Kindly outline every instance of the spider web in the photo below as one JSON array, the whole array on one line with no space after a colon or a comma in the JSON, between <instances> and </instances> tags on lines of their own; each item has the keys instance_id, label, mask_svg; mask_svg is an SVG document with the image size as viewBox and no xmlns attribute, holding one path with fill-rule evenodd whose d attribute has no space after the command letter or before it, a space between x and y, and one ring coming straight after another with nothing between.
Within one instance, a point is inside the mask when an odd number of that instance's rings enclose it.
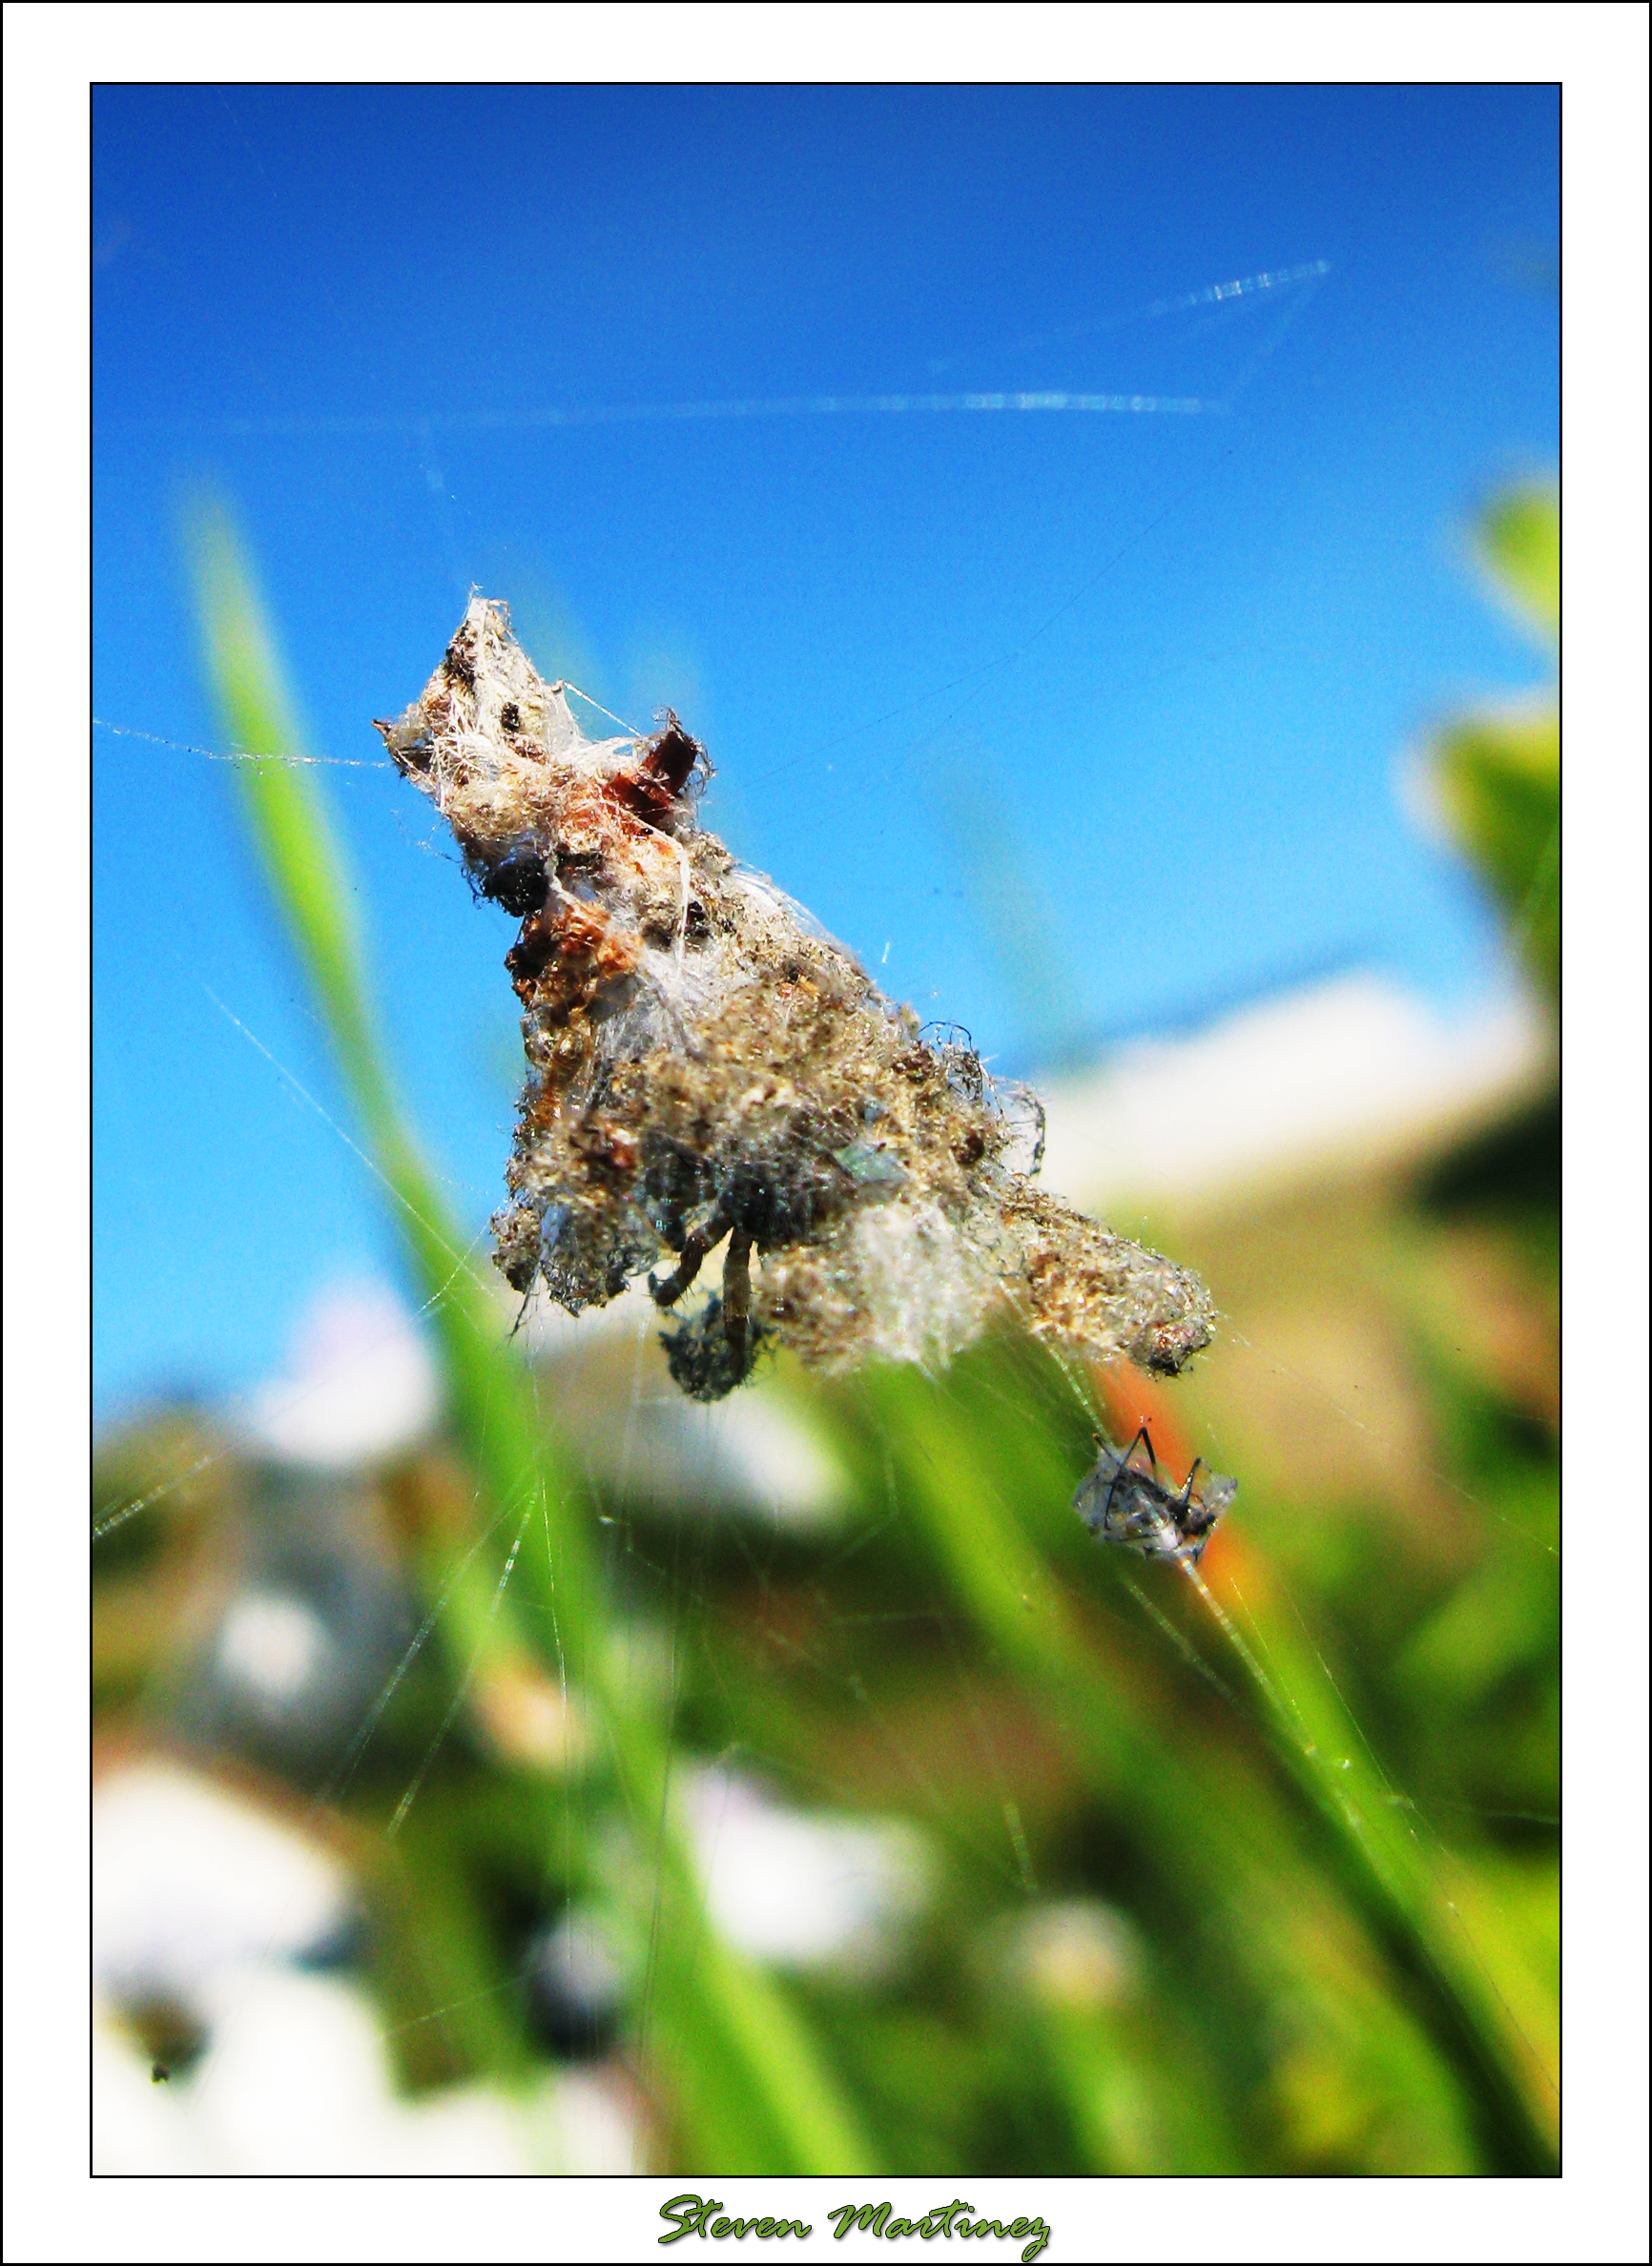
<instances>
[{"instance_id":1,"label":"spider web","mask_svg":"<svg viewBox=\"0 0 1652 2266\"><path fill-rule=\"evenodd\" d=\"M817 1400L786 1379L765 1390L800 1421L865 1454L836 1521L812 1533L770 1516L661 1506L637 1475L639 1446L669 1395L646 1317L554 1346L528 1372L596 1527L633 1681L652 1693L708 1864L729 1819L899 1820L913 1834L884 1867L890 1908L847 1963L798 1964L826 2036L838 2045L861 1992L886 1992L902 1961L932 1974L940 1945L998 1946L999 1972L1038 1972L1043 2019L1112 2034L1142 2016L1146 1971L1177 2012L1144 2058L1187 2076L1204 2050L1184 2008L1199 1982L1224 1978L1237 2007L1281 2004L1301 1974L1263 1955L1233 1962L1247 1932L1231 1907L1200 1913L1201 1882L1173 1911L1155 1910L1170 1851L1190 1848L1146 1799L1112 1811L1056 1740L960 1585L939 1581L885 1384L858 1381ZM621 405L523 422L755 423L765 420L1200 415L1187 461L1155 472L1134 522L1090 573L1051 582L998 648L872 711L852 682L817 742L753 775L753 786L838 764L913 777L965 734L988 763L1083 722L1094 692L1041 684L1041 657L1141 561L1145 547L1270 429L1251 394L1310 308L1330 266L1316 260L1169 296L1125 321L1247 319L1221 395L988 391ZM1066 1507L1092 1429L1121 1437L1121 1411L1086 1372L994 1350L913 1390L924 1423L980 1449L996 1408L1010 1437L1023 1397L1039 1412L1027 1455L1042 1493L1031 1511L1002 1471L979 1473L1007 1534L1031 1526L1061 1596L1089 1616L1116 1675L1138 1678L1147 1700L1122 1704L1115 1735L1155 1753L1143 1713L1179 1725L1156 1752L1169 1765L1220 1755L1271 1815L1289 1810L1265 1758L1277 1743L1313 1748L1299 1680L1281 1668L1239 1582L1091 1555ZM485 1502L460 1480L422 1572L373 1688L308 1777L310 1827L342 1816L389 1853L375 1882L406 1882L430 1861L418 1828L501 1767L476 1725L477 1679L510 1617L532 1636L544 1590L524 1595L528 1554L543 1554L555 1598L554 1543L544 1501ZM661 1819L629 1811L595 1768L541 1769L543 1920L601 1900L605 1871L640 1873L650 1922L633 1958L616 2053L642 2091L632 2146L657 2151L671 2081L655 2051ZM1423 1869L1459 1914L1471 1960L1487 1978L1503 1965L1496 1886L1472 1910L1447 1809L1403 1791L1407 1770L1310 1629L1318 1616L1276 1559L1268 1576L1371 1767L1412 1822ZM227 1024L264 1082L372 1177L378 1170L344 1124L266 1040L268 990L241 965L222 964L221 924L182 906L168 978ZM1554 1555L1543 1531L1328 1394L1236 1308L1224 1335L1326 1404L1336 1426L1539 1562ZM417 2078L475 2054L462 2020L490 1994L515 2008L524 1986L520 1962L477 1988L451 1992L435 1958L382 2008L383 2043ZM437 512L432 546L486 550L485 483L472 505L450 464L430 479L436 443L509 432L507 421L447 418L403 433ZM292 749L398 842L448 854L375 760ZM246 1452L232 1431L181 1470L123 1489L97 1513L99 1541L168 1516L189 1487ZM98 762L233 761L238 753L122 716L102 723ZM1302 1865L1271 1871L1263 1835L1226 1811L1220 1831L1265 1927ZM1248 1512L1248 1451L1196 1389L1180 1422L1186 1450L1240 1477L1238 1527ZM447 1202L468 1224L498 1201L472 1123L467 1142L438 1139ZM1039 1924L1064 1915L1083 1974L1063 2001ZM565 1409L589 1373L619 1445L608 1454ZM1342 1942L1325 1956L1329 1996L1370 1997L1358 1952ZM536 1658L560 1689L566 1736L578 1711L555 1631ZM250 1257L300 1192L277 1170ZM188 1667L183 1638L150 1678L160 1705ZM480 1228L452 1267L485 1284L490 1276ZM485 1610L456 1637L451 1617L474 1575ZM344 446L383 437L309 420L302 430ZM1372 2019L1382 2050L1403 2057L1403 2023ZM1347 1920L1317 1886L1312 1917L1332 1936ZM209 2088L231 2005L192 2084ZM1055 1442L1069 1457L1060 1479L1035 1462ZM1529 2042L1537 2087L1553 2086L1544 2048ZM485 937L477 927L474 958L503 993ZM1278 2066L1312 2070L1312 2041ZM857 2070L873 2097L888 2072ZM1015 738L990 721L1013 707ZM400 1939L417 1964L416 1923Z\"/></svg>"}]
</instances>

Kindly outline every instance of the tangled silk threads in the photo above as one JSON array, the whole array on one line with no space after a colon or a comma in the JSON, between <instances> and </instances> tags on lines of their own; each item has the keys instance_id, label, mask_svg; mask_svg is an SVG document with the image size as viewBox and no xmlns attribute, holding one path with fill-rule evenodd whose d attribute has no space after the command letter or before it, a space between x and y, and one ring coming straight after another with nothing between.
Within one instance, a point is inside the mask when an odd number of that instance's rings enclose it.
<instances>
[{"instance_id":1,"label":"tangled silk threads","mask_svg":"<svg viewBox=\"0 0 1652 2266\"><path fill-rule=\"evenodd\" d=\"M394 762L448 819L475 887L522 920L506 963L522 1005L527 1064L505 1205L495 1217L496 1264L524 1295L538 1282L571 1314L607 1302L644 1272L661 1308L675 1307L714 1247L725 1246L721 1292L664 1333L672 1374L692 1397L715 1400L744 1379L766 1343L830 1370L879 1355L940 1367L1008 1301L1035 1334L1104 1360L1122 1355L1171 1374L1211 1338L1211 1302L1195 1277L1099 1226L1035 1185L1041 1111L1026 1092L992 1081L961 1032L924 1036L912 1010L886 999L850 954L695 820L708 757L672 714L650 740L586 738L560 686L544 682L511 633L506 608L475 597L421 698L381 731Z\"/></svg>"}]
</instances>

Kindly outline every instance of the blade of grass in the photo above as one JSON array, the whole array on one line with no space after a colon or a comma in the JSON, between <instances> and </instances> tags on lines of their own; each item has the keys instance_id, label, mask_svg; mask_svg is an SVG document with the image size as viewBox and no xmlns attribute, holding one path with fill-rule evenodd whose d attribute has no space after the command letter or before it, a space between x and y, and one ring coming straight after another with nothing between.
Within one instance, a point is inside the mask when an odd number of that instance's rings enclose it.
<instances>
[{"instance_id":1,"label":"blade of grass","mask_svg":"<svg viewBox=\"0 0 1652 2266\"><path fill-rule=\"evenodd\" d=\"M553 1668L580 1683L598 1714L630 1817L659 1823L654 2012L672 2069L696 2080L679 2089L685 2110L702 2103L703 2139L724 2151L716 2170L849 2173L874 2170L877 2156L799 2012L771 1978L740 1956L710 1927L687 1836L670 1789L670 1741L663 1725L614 1671L595 1552L525 1370L503 1344L500 1312L466 1261L465 1244L407 1127L387 1069L363 978L364 946L353 921L346 866L313 774L283 760L298 745L278 665L240 545L222 507L201 505L191 521L190 544L207 665L218 711L233 745L248 758L233 767L250 835L290 942L306 975L422 1302L427 1304L445 1375L452 1423L490 1504L515 1522L531 1495L543 1519L545 1552L523 1550L515 1576L544 1612L521 1616L515 1638L540 1624L556 1632Z\"/></svg>"},{"instance_id":2,"label":"blade of grass","mask_svg":"<svg viewBox=\"0 0 1652 2266\"><path fill-rule=\"evenodd\" d=\"M1235 1665L1251 1689L1271 1760L1313 1838L1323 1867L1383 1950L1402 1995L1454 2072L1475 2117L1489 2168L1502 2173L1552 2173L1556 2160L1512 2066L1508 2025L1459 1923L1431 1874L1415 1836L1322 1667L1315 1674L1303 1642L1272 1613L1261 1583L1244 1611L1221 1614ZM1187 1844L1175 1791L1165 1783L1164 1758L1103 1663L1051 1565L989 1475L998 1457L971 1410L912 1371L872 1372L861 1388L939 1563L989 1642L1033 1689L1042 1689L1055 1720L1098 1791L1125 1797L1167 1840ZM1262 1629L1267 1669L1242 1631Z\"/></svg>"}]
</instances>

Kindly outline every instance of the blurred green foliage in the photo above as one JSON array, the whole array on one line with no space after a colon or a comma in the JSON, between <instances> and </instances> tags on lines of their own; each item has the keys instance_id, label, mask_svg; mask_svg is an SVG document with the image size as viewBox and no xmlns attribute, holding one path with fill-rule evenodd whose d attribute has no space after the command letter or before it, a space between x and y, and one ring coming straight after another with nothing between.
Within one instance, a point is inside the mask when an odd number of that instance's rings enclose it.
<instances>
[{"instance_id":1,"label":"blurred green foliage","mask_svg":"<svg viewBox=\"0 0 1652 2266\"><path fill-rule=\"evenodd\" d=\"M1513 936L1534 976L1552 999L1558 998L1559 956L1559 729L1558 706L1552 696L1525 710L1468 716L1442 730L1435 749L1435 775L1439 800L1454 836L1490 887L1512 926ZM1500 595L1550 652L1558 653L1559 628L1559 525L1558 498L1544 488L1521 487L1497 498L1483 512L1476 532L1476 550Z\"/></svg>"},{"instance_id":2,"label":"blurred green foliage","mask_svg":"<svg viewBox=\"0 0 1652 2266\"><path fill-rule=\"evenodd\" d=\"M353 1484L348 1532L429 1642L387 1646L371 1703L317 1761L211 1729L191 1700L210 1646L211 1612L270 1532L280 1483L189 1410L165 1411L101 1444L100 1515L174 1483L155 1508L110 1529L94 1561L96 1701L105 1737L183 1741L318 1795L369 1907L364 1960L406 2085L527 2078L552 2053L616 2058L647 2098L650 2167L693 2172L872 2168L926 2173L1541 2172L1552 2168L1557 2110L1558 1188L1550 1104L1415 1170L1373 1170L1155 1226L1155 1237L1208 1276L1229 1329L1197 1375L1168 1394L1131 1375L1074 1381L1024 1341L982 1343L940 1380L887 1370L824 1388L784 1370L763 1390L829 1441L848 1482L842 1521L802 1528L671 1505L606 1467L591 1445L624 1420L642 1353L527 1362L420 1163L382 1064L341 866L311 775L274 762L237 766L251 831L322 1012L448 1381L447 1438ZM713 1932L676 1790L696 1761L734 1766L802 1810L911 1823L931 1851L928 1902L891 1965L774 1973ZM1205 1558L1208 1588L1094 1548L1067 1505L1091 1454L1092 1390L1117 1427L1150 1407L1157 1439L1241 1473L1240 1507ZM221 519L196 532L209 662L237 748L294 746L243 564ZM617 2018L548 2039L529 1984L528 1947L571 1908L600 1914L630 1980ZM1490 836L1520 837L1508 751L1473 757L1440 756ZM1545 591L1541 516L1529 502L1487 520L1487 552Z\"/></svg>"},{"instance_id":3,"label":"blurred green foliage","mask_svg":"<svg viewBox=\"0 0 1652 2266\"><path fill-rule=\"evenodd\" d=\"M1525 485L1503 492L1487 505L1478 525L1478 548L1502 592L1551 647L1559 647L1560 608L1560 544L1558 496L1548 487Z\"/></svg>"}]
</instances>

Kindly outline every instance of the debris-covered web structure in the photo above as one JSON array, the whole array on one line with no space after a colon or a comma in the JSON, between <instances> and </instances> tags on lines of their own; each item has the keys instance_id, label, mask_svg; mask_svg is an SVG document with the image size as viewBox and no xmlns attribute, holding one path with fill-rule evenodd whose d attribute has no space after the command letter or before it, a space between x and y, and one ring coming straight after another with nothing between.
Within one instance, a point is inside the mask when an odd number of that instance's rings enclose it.
<instances>
[{"instance_id":1,"label":"debris-covered web structure","mask_svg":"<svg viewBox=\"0 0 1652 2266\"><path fill-rule=\"evenodd\" d=\"M1043 1111L1026 1090L994 1082L961 1033L925 1034L809 916L696 823L709 760L672 713L651 740L587 738L560 684L546 684L511 632L506 607L475 597L421 698L381 731L396 766L436 804L453 829L475 887L523 922L506 963L521 1002L527 1071L506 1178L510 1199L495 1216L496 1265L525 1297L538 1282L570 1314L608 1302L642 1274L662 1309L677 1306L716 1246L724 1246L720 1292L664 1333L672 1376L688 1395L712 1401L743 1381L765 1346L787 1345L806 1363L833 1370L878 1356L940 1366L1008 1306L1038 1337L1101 1361L1121 1357L1172 1374L1211 1339L1212 1306L1201 1283L1165 1259L1094 1223L1036 1184Z\"/></svg>"}]
</instances>

